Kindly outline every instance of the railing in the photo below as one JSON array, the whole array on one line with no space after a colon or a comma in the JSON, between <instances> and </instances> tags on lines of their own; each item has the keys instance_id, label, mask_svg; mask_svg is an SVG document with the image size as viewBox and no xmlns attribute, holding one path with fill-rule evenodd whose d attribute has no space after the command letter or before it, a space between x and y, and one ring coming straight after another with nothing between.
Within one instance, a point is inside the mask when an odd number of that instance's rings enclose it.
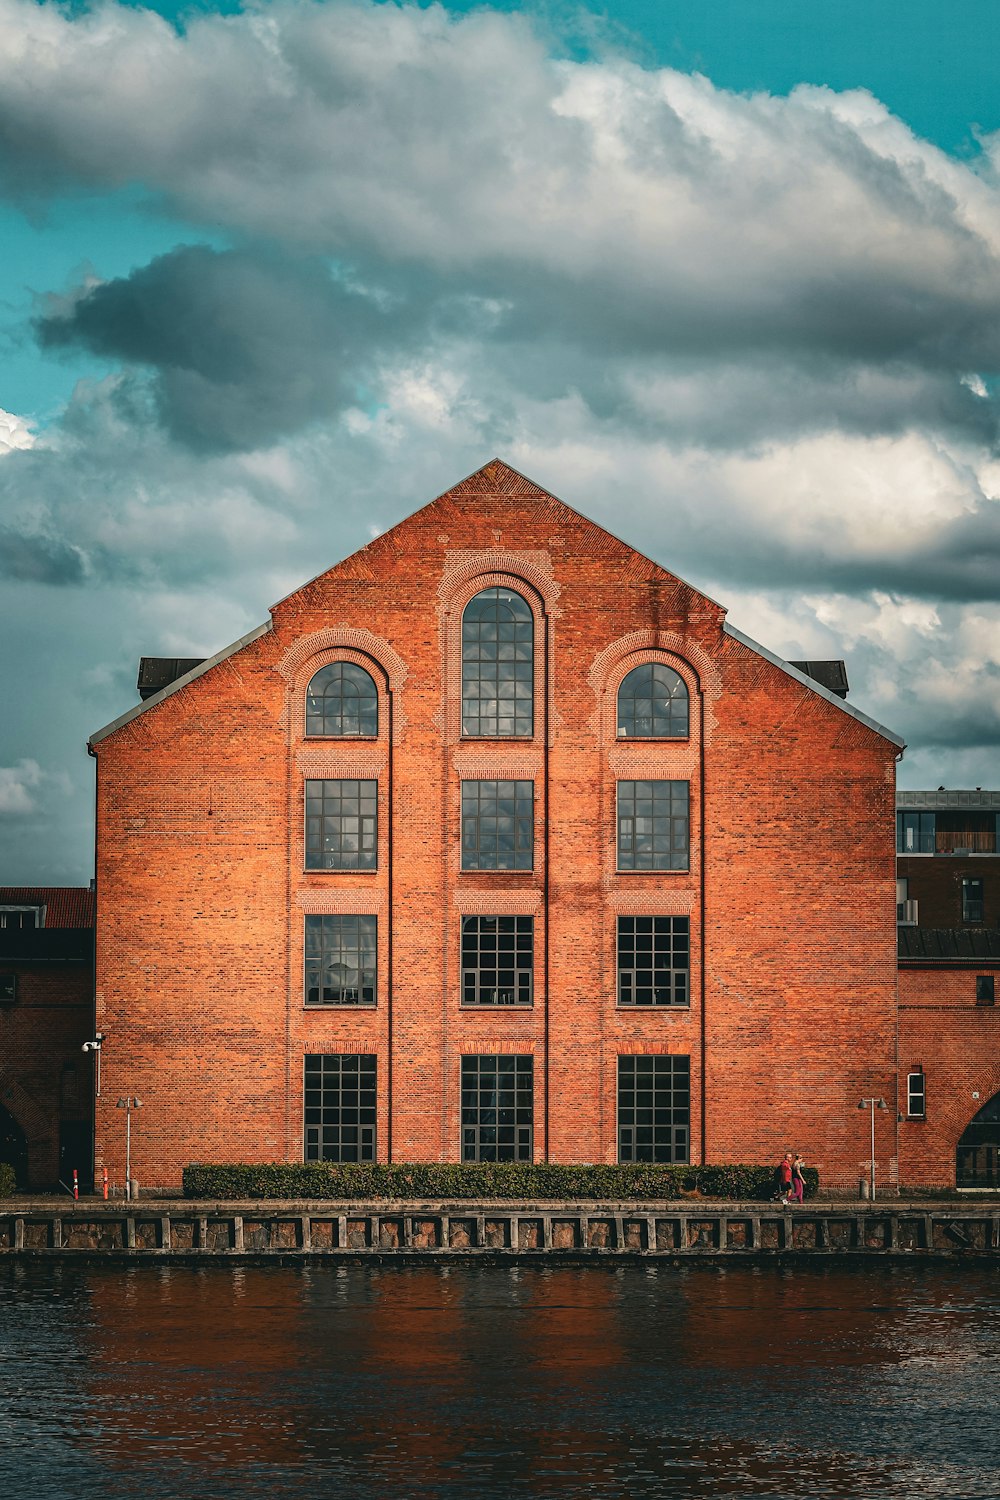
<instances>
[{"instance_id":1,"label":"railing","mask_svg":"<svg viewBox=\"0 0 1000 1500\"><path fill-rule=\"evenodd\" d=\"M996 853L996 831L966 831L938 830L936 836L936 853L951 853L961 849L974 853Z\"/></svg>"},{"instance_id":2,"label":"railing","mask_svg":"<svg viewBox=\"0 0 1000 1500\"><path fill-rule=\"evenodd\" d=\"M918 926L918 899L908 899L897 903L897 925Z\"/></svg>"}]
</instances>

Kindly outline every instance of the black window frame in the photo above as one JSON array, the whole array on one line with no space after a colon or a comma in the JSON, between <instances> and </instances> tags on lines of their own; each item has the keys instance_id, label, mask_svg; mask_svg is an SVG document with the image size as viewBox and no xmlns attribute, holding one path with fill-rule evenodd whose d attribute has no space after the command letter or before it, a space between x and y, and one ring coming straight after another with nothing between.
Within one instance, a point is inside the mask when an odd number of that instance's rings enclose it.
<instances>
[{"instance_id":1,"label":"black window frame","mask_svg":"<svg viewBox=\"0 0 1000 1500\"><path fill-rule=\"evenodd\" d=\"M534 1149L534 1059L532 1054L462 1054L460 1061L460 1099L461 1103L460 1152L462 1161L505 1161L532 1162Z\"/></svg>"},{"instance_id":2,"label":"black window frame","mask_svg":"<svg viewBox=\"0 0 1000 1500\"><path fill-rule=\"evenodd\" d=\"M379 730L379 708L377 684L372 674L359 664L348 660L337 660L319 668L310 680L305 694L305 736L309 738L339 738L377 739ZM356 702L357 728L345 727L346 705ZM328 690L324 681L322 694L313 690L321 678L340 683L340 691ZM368 688L359 680L353 681L354 693L345 692L345 681L351 681L355 674L368 684ZM313 706L314 702L321 705L318 712ZM333 707L338 702L339 710Z\"/></svg>"},{"instance_id":3,"label":"black window frame","mask_svg":"<svg viewBox=\"0 0 1000 1500\"><path fill-rule=\"evenodd\" d=\"M620 1054L618 1058L616 1116L618 1163L645 1162L667 1164L686 1164L690 1162L691 1139L691 1060L689 1054Z\"/></svg>"},{"instance_id":4,"label":"black window frame","mask_svg":"<svg viewBox=\"0 0 1000 1500\"><path fill-rule=\"evenodd\" d=\"M378 1054L338 1053L307 1053L304 1058L303 1081L303 1161L374 1162L377 1157ZM335 1144L332 1132L338 1133ZM356 1140L346 1139L353 1133Z\"/></svg>"},{"instance_id":5,"label":"black window frame","mask_svg":"<svg viewBox=\"0 0 1000 1500\"><path fill-rule=\"evenodd\" d=\"M687 740L690 736L690 695L686 681L676 669L662 662L652 661L635 666L627 672L619 684L616 700L616 735L618 739L663 740ZM640 714L639 706L649 711Z\"/></svg>"},{"instance_id":6,"label":"black window frame","mask_svg":"<svg viewBox=\"0 0 1000 1500\"><path fill-rule=\"evenodd\" d=\"M520 1008L531 1007L533 1000L534 918L529 915L501 914L471 914L461 918L461 1002L463 1007L478 1008L485 1007Z\"/></svg>"},{"instance_id":7,"label":"black window frame","mask_svg":"<svg viewBox=\"0 0 1000 1500\"><path fill-rule=\"evenodd\" d=\"M304 918L303 973L303 1005L309 1009L327 1009L332 1007L371 1008L377 1006L377 915L372 913L307 913ZM340 988L338 998L325 998L327 987L323 980L324 971L336 963L344 970L342 984L329 986L331 991ZM346 982L351 971L355 974L354 986ZM318 998L310 998L314 988Z\"/></svg>"},{"instance_id":8,"label":"black window frame","mask_svg":"<svg viewBox=\"0 0 1000 1500\"><path fill-rule=\"evenodd\" d=\"M617 870L621 873L688 872L690 868L690 783L686 780L619 780L616 786L616 824Z\"/></svg>"},{"instance_id":9,"label":"black window frame","mask_svg":"<svg viewBox=\"0 0 1000 1500\"><path fill-rule=\"evenodd\" d=\"M897 853L910 855L917 854L934 854L936 850L936 812L917 809L897 809L897 826L896 843ZM911 842L908 847L906 840L908 831L911 835Z\"/></svg>"},{"instance_id":10,"label":"black window frame","mask_svg":"<svg viewBox=\"0 0 1000 1500\"><path fill-rule=\"evenodd\" d=\"M981 1005L995 1005L996 992L995 975L976 975L976 1004Z\"/></svg>"},{"instance_id":11,"label":"black window frame","mask_svg":"<svg viewBox=\"0 0 1000 1500\"><path fill-rule=\"evenodd\" d=\"M531 873L534 867L534 782L530 780L485 780L463 779L461 785L461 871ZM501 849L501 840L510 837L510 849ZM501 854L509 855L509 862L501 861ZM509 829L501 830L501 825L509 822ZM501 810L506 803L512 804L508 810Z\"/></svg>"},{"instance_id":12,"label":"black window frame","mask_svg":"<svg viewBox=\"0 0 1000 1500\"><path fill-rule=\"evenodd\" d=\"M507 585L496 585L479 591L466 605L462 616L462 666L461 737L473 739L532 739L534 735L534 614L525 596ZM488 617L491 603L493 618Z\"/></svg>"},{"instance_id":13,"label":"black window frame","mask_svg":"<svg viewBox=\"0 0 1000 1500\"><path fill-rule=\"evenodd\" d=\"M971 925L983 925L985 906L985 880L981 877L963 877L961 883L961 898L962 922ZM978 895L972 894L973 887L978 889Z\"/></svg>"},{"instance_id":14,"label":"black window frame","mask_svg":"<svg viewBox=\"0 0 1000 1500\"><path fill-rule=\"evenodd\" d=\"M926 1077L922 1069L915 1069L907 1073L907 1118L922 1120L926 1118Z\"/></svg>"},{"instance_id":15,"label":"black window frame","mask_svg":"<svg viewBox=\"0 0 1000 1500\"><path fill-rule=\"evenodd\" d=\"M305 780L305 869L309 871L375 871L378 866L378 781L370 778L317 778ZM345 842L353 835L344 825L345 820L356 820L357 850L344 849ZM335 837L333 826L338 820L341 825L337 837L338 845L328 850L324 849L327 839ZM339 851L341 859L323 858ZM341 810L327 812L327 806ZM344 812L345 803L352 809ZM353 853L356 859L345 857ZM341 789L332 793L331 788Z\"/></svg>"},{"instance_id":16,"label":"black window frame","mask_svg":"<svg viewBox=\"0 0 1000 1500\"><path fill-rule=\"evenodd\" d=\"M616 924L617 1005L627 1009L690 1008L690 917L680 915L618 915Z\"/></svg>"}]
</instances>

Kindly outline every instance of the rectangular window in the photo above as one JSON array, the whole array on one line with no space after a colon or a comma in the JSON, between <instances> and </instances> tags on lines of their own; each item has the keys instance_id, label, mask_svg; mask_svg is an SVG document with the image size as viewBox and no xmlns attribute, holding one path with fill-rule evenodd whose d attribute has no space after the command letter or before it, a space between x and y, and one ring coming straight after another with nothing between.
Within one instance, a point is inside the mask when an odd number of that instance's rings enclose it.
<instances>
[{"instance_id":1,"label":"rectangular window","mask_svg":"<svg viewBox=\"0 0 1000 1500\"><path fill-rule=\"evenodd\" d=\"M690 1126L690 1060L688 1056L619 1056L618 1061L618 1125L620 1162L687 1162L689 1158Z\"/></svg>"},{"instance_id":2,"label":"rectangular window","mask_svg":"<svg viewBox=\"0 0 1000 1500\"><path fill-rule=\"evenodd\" d=\"M465 916L462 920L462 1005L530 1005L532 1001L533 949L533 918L529 916Z\"/></svg>"},{"instance_id":3,"label":"rectangular window","mask_svg":"<svg viewBox=\"0 0 1000 1500\"><path fill-rule=\"evenodd\" d=\"M618 869L624 871L687 870L689 866L689 783L685 781L622 781L618 783L617 810L618 832Z\"/></svg>"},{"instance_id":4,"label":"rectangular window","mask_svg":"<svg viewBox=\"0 0 1000 1500\"><path fill-rule=\"evenodd\" d=\"M375 915L324 915L305 916L305 1004L309 1006L330 1005L375 1005L376 996L377 919Z\"/></svg>"},{"instance_id":5,"label":"rectangular window","mask_svg":"<svg viewBox=\"0 0 1000 1500\"><path fill-rule=\"evenodd\" d=\"M685 917L652 916L636 917L619 916L617 922L618 956L618 1003L623 1006L686 1006L689 1002L689 919Z\"/></svg>"},{"instance_id":6,"label":"rectangular window","mask_svg":"<svg viewBox=\"0 0 1000 1500\"><path fill-rule=\"evenodd\" d=\"M320 870L375 869L377 860L377 780L306 780L306 868Z\"/></svg>"},{"instance_id":7,"label":"rectangular window","mask_svg":"<svg viewBox=\"0 0 1000 1500\"><path fill-rule=\"evenodd\" d=\"M304 1122L304 1157L306 1161L362 1162L375 1160L377 1059L375 1055L339 1054L307 1054L305 1059Z\"/></svg>"},{"instance_id":8,"label":"rectangular window","mask_svg":"<svg viewBox=\"0 0 1000 1500\"><path fill-rule=\"evenodd\" d=\"M981 975L976 977L976 1004L991 1005L995 1003L995 975Z\"/></svg>"},{"instance_id":9,"label":"rectangular window","mask_svg":"<svg viewBox=\"0 0 1000 1500\"><path fill-rule=\"evenodd\" d=\"M962 883L962 920L967 923L974 924L982 924L984 917L984 881L979 878L963 878Z\"/></svg>"},{"instance_id":10,"label":"rectangular window","mask_svg":"<svg viewBox=\"0 0 1000 1500\"><path fill-rule=\"evenodd\" d=\"M31 930L42 927L42 907L25 907L7 906L0 908L0 930Z\"/></svg>"},{"instance_id":11,"label":"rectangular window","mask_svg":"<svg viewBox=\"0 0 1000 1500\"><path fill-rule=\"evenodd\" d=\"M923 853L934 853L936 849L936 814L932 812L907 812L897 812L897 852L906 854Z\"/></svg>"},{"instance_id":12,"label":"rectangular window","mask_svg":"<svg viewBox=\"0 0 1000 1500\"><path fill-rule=\"evenodd\" d=\"M925 1075L921 1070L907 1074L907 1114L909 1118L916 1118L923 1119L925 1115L926 1094L925 1089Z\"/></svg>"},{"instance_id":13,"label":"rectangular window","mask_svg":"<svg viewBox=\"0 0 1000 1500\"><path fill-rule=\"evenodd\" d=\"M533 781L462 781L462 870L531 870L533 866Z\"/></svg>"},{"instance_id":14,"label":"rectangular window","mask_svg":"<svg viewBox=\"0 0 1000 1500\"><path fill-rule=\"evenodd\" d=\"M473 1055L461 1058L462 1161L531 1161L533 1136L533 1056Z\"/></svg>"}]
</instances>

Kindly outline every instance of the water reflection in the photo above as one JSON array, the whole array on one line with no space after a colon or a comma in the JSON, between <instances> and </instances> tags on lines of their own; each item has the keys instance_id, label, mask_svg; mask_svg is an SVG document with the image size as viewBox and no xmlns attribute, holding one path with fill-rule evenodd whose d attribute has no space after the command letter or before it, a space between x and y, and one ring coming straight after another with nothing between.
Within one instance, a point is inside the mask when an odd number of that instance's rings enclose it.
<instances>
[{"instance_id":1,"label":"water reflection","mask_svg":"<svg viewBox=\"0 0 1000 1500\"><path fill-rule=\"evenodd\" d=\"M984 1395L1000 1372L1000 1325L995 1272L957 1267L796 1268L625 1266L492 1266L110 1267L0 1264L0 1494L147 1497L152 1485L171 1497L288 1497L316 1487L341 1497L486 1497L761 1496L996 1496L1000 1441L983 1417Z\"/></svg>"}]
</instances>

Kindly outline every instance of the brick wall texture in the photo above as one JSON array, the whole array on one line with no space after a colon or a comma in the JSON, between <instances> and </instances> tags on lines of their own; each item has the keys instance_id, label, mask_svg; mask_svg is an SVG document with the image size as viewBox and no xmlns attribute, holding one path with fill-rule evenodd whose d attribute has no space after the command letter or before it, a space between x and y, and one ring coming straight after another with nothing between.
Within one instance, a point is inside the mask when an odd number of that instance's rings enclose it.
<instances>
[{"instance_id":1,"label":"brick wall texture","mask_svg":"<svg viewBox=\"0 0 1000 1500\"><path fill-rule=\"evenodd\" d=\"M616 1161L617 1057L635 1053L691 1057L691 1161L763 1161L797 1148L830 1185L855 1183L869 1146L857 1099L882 1094L892 1107L878 1116L880 1174L897 1176L894 792L896 745L722 630L725 610L501 464L493 463L274 607L267 632L102 738L98 736L97 1026L108 1035L96 1128L98 1162L120 1171L124 1133L119 1094L143 1097L132 1140L138 1180L169 1186L189 1161L302 1159L304 1056L313 1052L378 1055L377 1158L386 1161L460 1159L460 1057L474 1052L534 1055L534 1157L561 1162ZM460 709L462 611L476 592L499 584L518 590L535 616L535 733L529 740L462 739ZM337 911L378 914L378 1002L375 1008L303 1006L303 916ZM617 915L688 915L693 946L690 1007L624 1010L615 1003ZM535 916L535 1003L529 1008L461 1008L459 963L461 915L472 913ZM690 782L690 870L620 874L616 866L615 783L633 778ZM304 869L304 781L310 777L378 780L378 870L323 872ZM534 867L530 873L461 871L461 779L534 781ZM305 689L318 668L340 659L363 664L379 685L379 736L366 740L306 738ZM660 742L616 738L616 691L626 671L649 660L670 664L689 685L691 736Z\"/></svg>"}]
</instances>

